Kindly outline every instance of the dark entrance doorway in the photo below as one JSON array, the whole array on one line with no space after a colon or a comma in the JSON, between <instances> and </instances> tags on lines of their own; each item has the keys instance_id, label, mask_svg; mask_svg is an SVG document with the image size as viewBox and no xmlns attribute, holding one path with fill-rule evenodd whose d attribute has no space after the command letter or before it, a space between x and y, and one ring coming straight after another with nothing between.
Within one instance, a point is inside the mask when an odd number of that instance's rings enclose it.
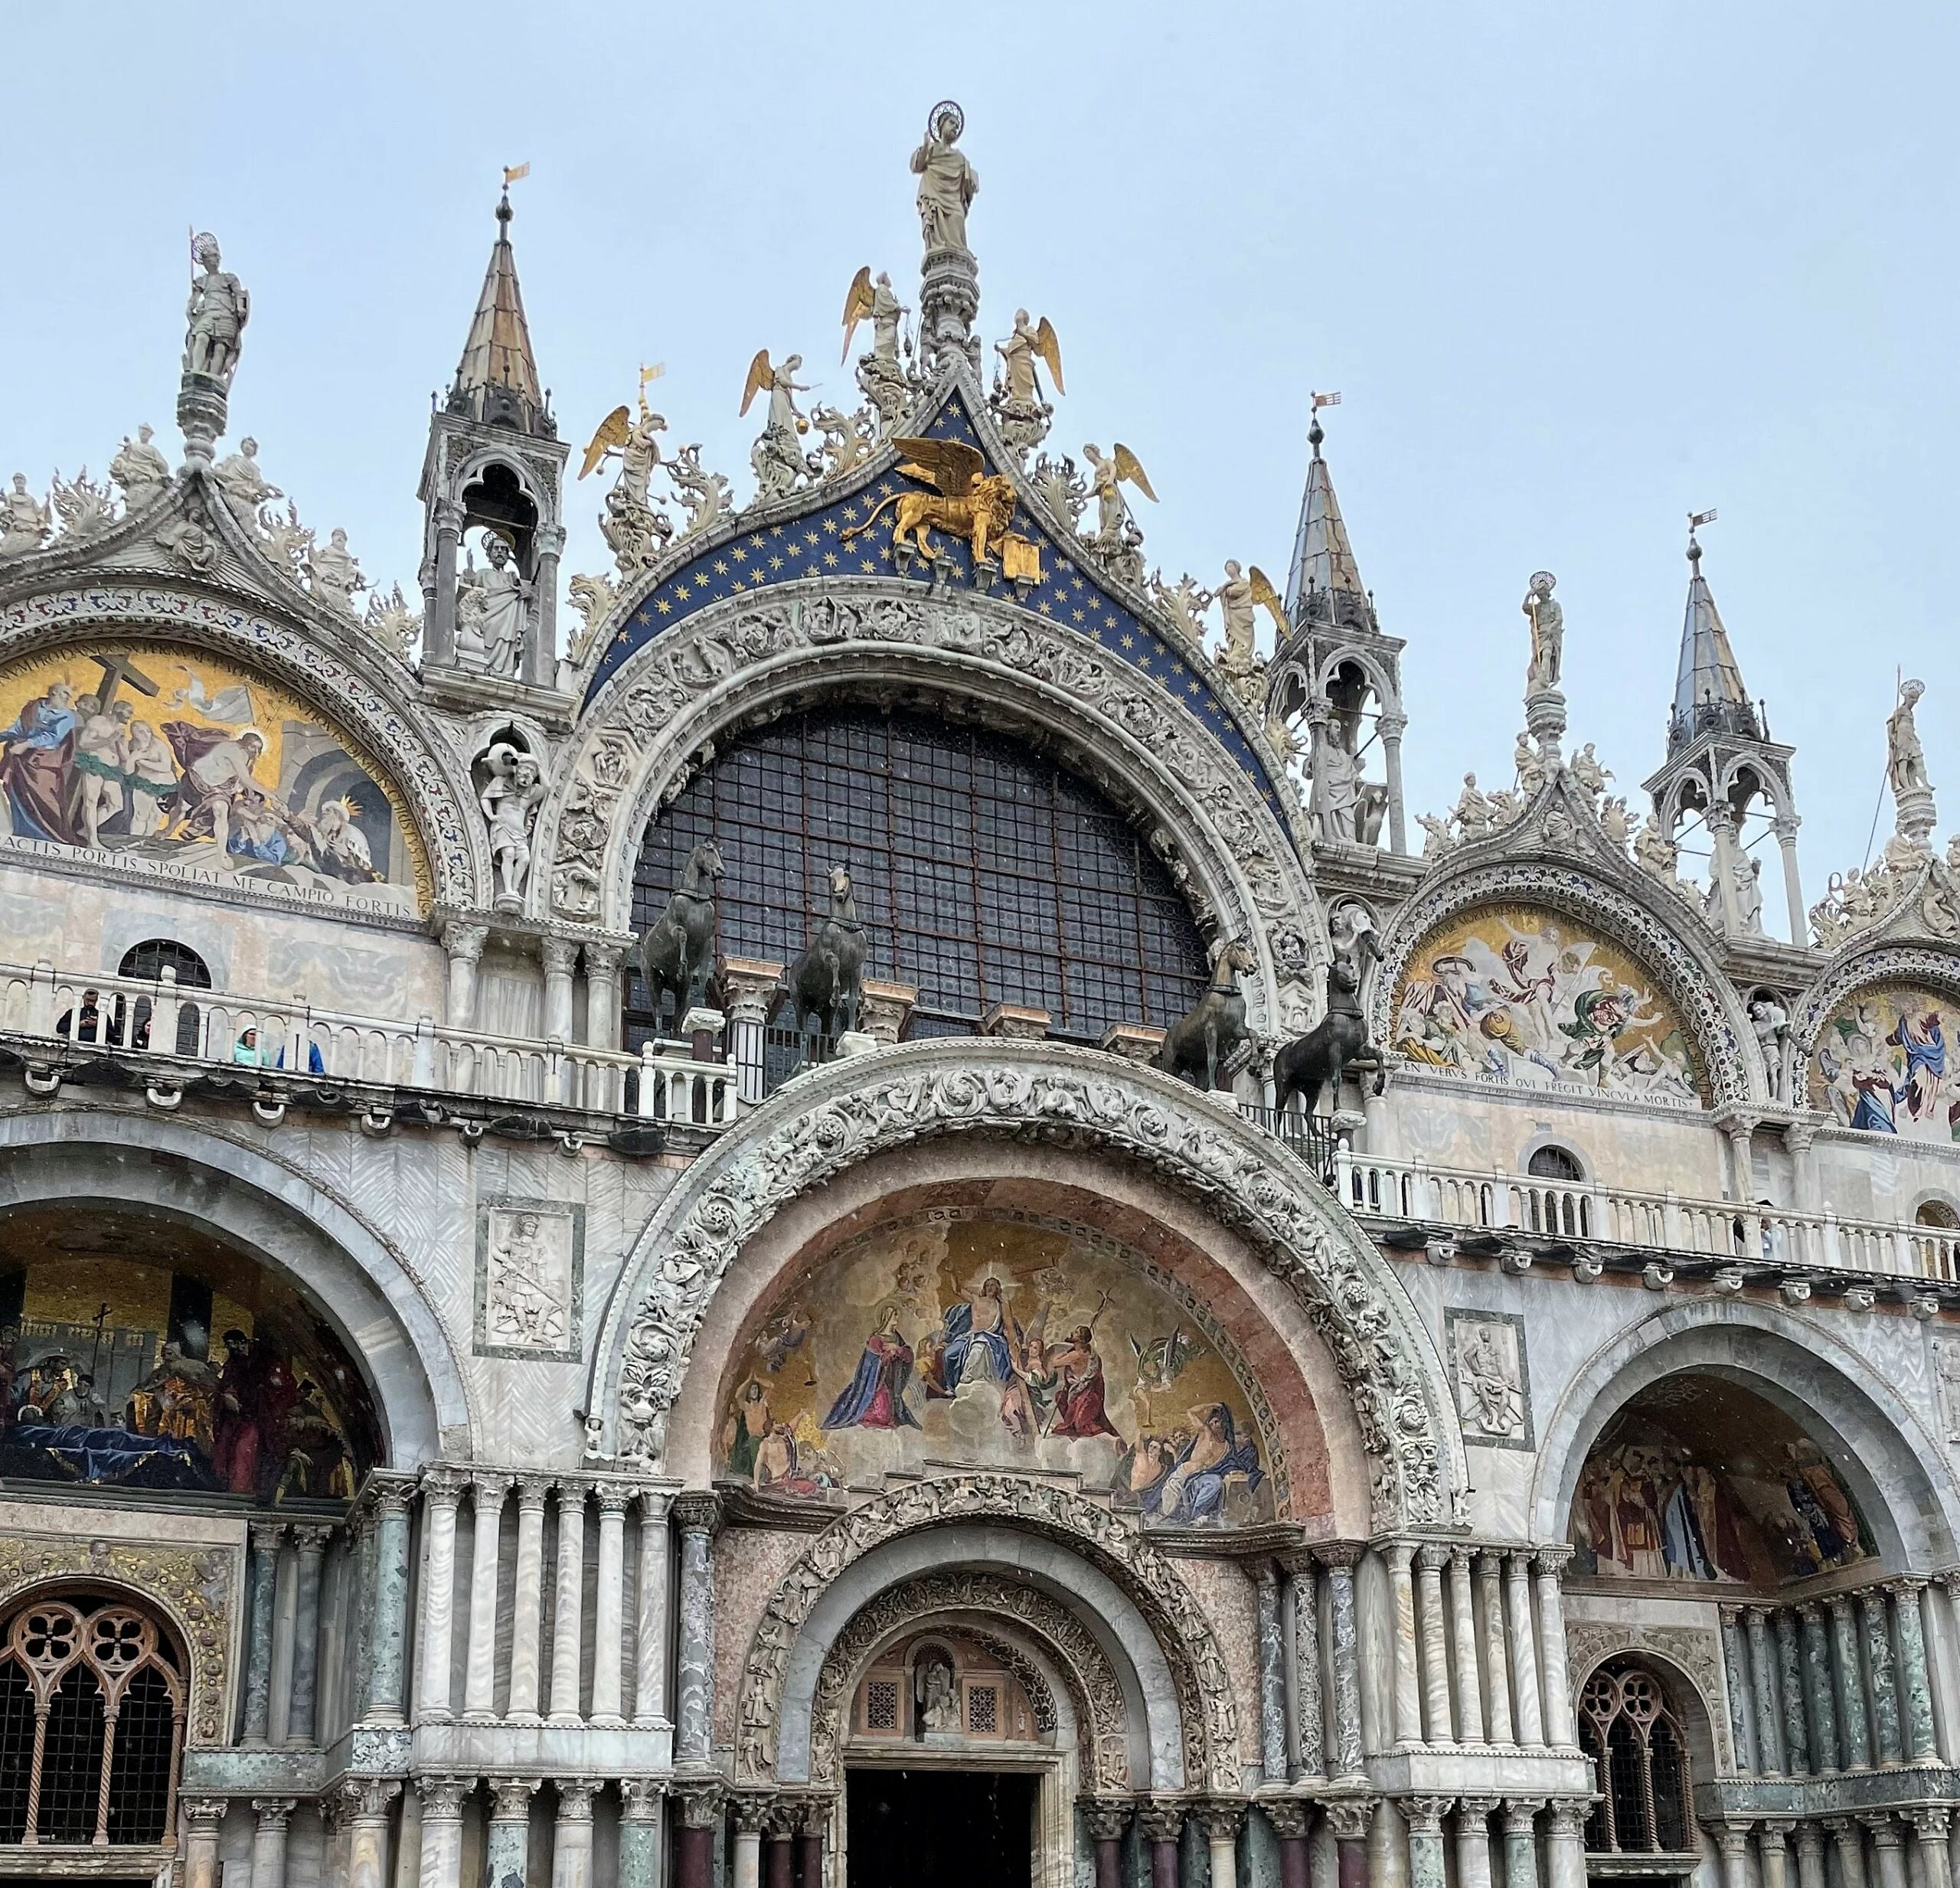
<instances>
[{"instance_id":1,"label":"dark entrance doorway","mask_svg":"<svg viewBox=\"0 0 1960 1888\"><path fill-rule=\"evenodd\" d=\"M1034 1850L1036 1778L1027 1774L916 1769L852 1769L847 1776L848 1888L918 1888L921 1883L945 1883L950 1888L1031 1888Z\"/></svg>"}]
</instances>

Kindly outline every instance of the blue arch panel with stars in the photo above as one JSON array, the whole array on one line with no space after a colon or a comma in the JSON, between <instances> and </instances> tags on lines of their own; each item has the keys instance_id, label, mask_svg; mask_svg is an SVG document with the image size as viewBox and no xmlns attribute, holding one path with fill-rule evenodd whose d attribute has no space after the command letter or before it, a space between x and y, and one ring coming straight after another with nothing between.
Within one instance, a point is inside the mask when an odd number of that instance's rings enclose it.
<instances>
[{"instance_id":1,"label":"blue arch panel with stars","mask_svg":"<svg viewBox=\"0 0 1960 1888\"><path fill-rule=\"evenodd\" d=\"M708 606L731 596L761 593L784 582L831 576L871 577L929 588L933 572L923 559L901 573L892 558L893 507L861 536L847 538L887 498L903 490L923 488L897 474L897 459L887 454L886 466L841 484L828 501L714 541L665 573L610 641L586 692L586 707L639 649ZM1080 546L1048 531L1024 505L1018 505L1011 529L1039 545L1043 578L1018 606L1094 639L1107 652L1162 690L1198 720L1252 779L1284 829L1286 815L1269 766L1197 663L1122 601ZM929 436L961 441L986 455L990 471L1000 469L955 390L924 429ZM972 583L971 554L967 544L936 532L936 542L954 558L959 582ZM993 593L1001 600L1016 601L1016 593L1003 586Z\"/></svg>"}]
</instances>

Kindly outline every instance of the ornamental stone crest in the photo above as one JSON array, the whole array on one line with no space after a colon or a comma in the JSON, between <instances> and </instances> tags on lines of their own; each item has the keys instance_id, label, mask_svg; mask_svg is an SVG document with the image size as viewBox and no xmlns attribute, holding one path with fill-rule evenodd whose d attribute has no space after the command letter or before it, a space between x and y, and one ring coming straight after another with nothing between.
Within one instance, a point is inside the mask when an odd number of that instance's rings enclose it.
<instances>
[{"instance_id":1,"label":"ornamental stone crest","mask_svg":"<svg viewBox=\"0 0 1960 1888\"><path fill-rule=\"evenodd\" d=\"M781 1707L791 1654L813 1605L844 1570L875 1547L922 1528L969 1521L1002 1520L1059 1541L1111 1576L1141 1612L1170 1666L1183 1736L1186 1785L1236 1790L1240 1773L1237 1726L1229 1674L1204 1613L1171 1564L1131 1521L1069 1491L1009 1475L985 1474L913 1482L855 1508L828 1527L781 1579L751 1641L738 1710L738 1772L762 1778L774 1771ZM870 1645L855 1652L834 1648L841 1670L834 1685L841 1690ZM1084 1723L1097 1738L1099 1772L1105 1723L1093 1701ZM835 1720L840 1702L825 1693L820 1673L815 1707ZM1078 1623L1054 1642L1070 1664ZM811 1781L817 1781L819 1732L812 1721ZM870 1635L873 1643L899 1620L897 1615ZM846 1648L849 1629L837 1644Z\"/></svg>"},{"instance_id":2,"label":"ornamental stone crest","mask_svg":"<svg viewBox=\"0 0 1960 1888\"><path fill-rule=\"evenodd\" d=\"M596 1357L592 1407L612 1406L615 1452L631 1462L658 1467L665 1455L667 1426L706 1306L736 1254L791 1200L876 1155L949 1133L982 1133L1113 1148L1153 1170L1250 1240L1315 1324L1348 1389L1370 1465L1371 1502L1377 1526L1442 1521L1462 1478L1460 1437L1439 1359L1385 1262L1306 1168L1282 1146L1176 1082L1102 1054L1046 1044L975 1043L962 1040L908 1044L864 1062L830 1065L783 1091L689 1169L643 1231L630 1269L644 1284L637 1298L622 1292Z\"/></svg>"}]
</instances>

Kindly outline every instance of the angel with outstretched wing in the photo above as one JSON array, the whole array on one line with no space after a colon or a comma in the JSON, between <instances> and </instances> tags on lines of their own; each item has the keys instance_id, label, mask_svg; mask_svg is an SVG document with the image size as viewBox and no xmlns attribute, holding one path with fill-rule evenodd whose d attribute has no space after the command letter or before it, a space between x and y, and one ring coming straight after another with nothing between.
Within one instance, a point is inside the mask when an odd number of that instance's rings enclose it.
<instances>
[{"instance_id":1,"label":"angel with outstretched wing","mask_svg":"<svg viewBox=\"0 0 1960 1888\"><path fill-rule=\"evenodd\" d=\"M1119 441L1106 458L1094 444L1085 444L1084 452L1091 465L1090 490L1098 505L1098 539L1105 542L1119 539L1129 514L1127 504L1119 488L1122 482L1129 482L1154 503L1157 498L1140 462L1128 447Z\"/></svg>"},{"instance_id":2,"label":"angel with outstretched wing","mask_svg":"<svg viewBox=\"0 0 1960 1888\"><path fill-rule=\"evenodd\" d=\"M899 364L899 324L909 309L898 301L887 273L880 271L874 282L868 264L859 269L848 292L842 319L845 334L841 360L848 360L856 326L867 317L872 322L874 333L871 354L893 367Z\"/></svg>"},{"instance_id":3,"label":"angel with outstretched wing","mask_svg":"<svg viewBox=\"0 0 1960 1888\"><path fill-rule=\"evenodd\" d=\"M1065 393L1058 338L1050 320L1044 315L1037 326L1031 325L1027 309L1017 309L1011 335L995 347L1004 364L1008 398L1014 403L1031 405L1041 403L1042 390L1036 369L1037 362L1047 367L1057 393Z\"/></svg>"},{"instance_id":4,"label":"angel with outstretched wing","mask_svg":"<svg viewBox=\"0 0 1960 1888\"><path fill-rule=\"evenodd\" d=\"M620 488L640 505L646 504L652 474L661 462L656 435L667 426L665 417L649 408L645 387L665 371L660 365L640 369L637 421L626 404L618 405L600 423L585 451L579 476L581 479L590 475L606 458L617 456L621 461Z\"/></svg>"},{"instance_id":5,"label":"angel with outstretched wing","mask_svg":"<svg viewBox=\"0 0 1960 1888\"><path fill-rule=\"evenodd\" d=\"M758 392L768 392L769 406L763 431L751 450L751 462L756 475L758 498L766 501L786 494L806 469L797 439L808 430L808 423L795 403L794 394L812 389L794 381L793 374L802 364L800 355L791 354L779 366L772 364L766 348L757 350L748 371L739 413L746 416Z\"/></svg>"}]
</instances>

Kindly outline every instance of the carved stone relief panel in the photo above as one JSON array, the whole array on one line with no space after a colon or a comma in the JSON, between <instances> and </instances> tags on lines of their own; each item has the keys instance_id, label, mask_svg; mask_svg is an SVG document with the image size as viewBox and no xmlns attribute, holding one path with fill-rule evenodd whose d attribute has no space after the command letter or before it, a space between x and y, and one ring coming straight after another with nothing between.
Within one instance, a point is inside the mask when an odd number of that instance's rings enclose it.
<instances>
[{"instance_id":1,"label":"carved stone relief panel","mask_svg":"<svg viewBox=\"0 0 1960 1888\"><path fill-rule=\"evenodd\" d=\"M580 1357L585 1210L581 1207L541 1200L500 1197L481 1203L479 1213L475 1347L479 1355L577 1362Z\"/></svg>"},{"instance_id":2,"label":"carved stone relief panel","mask_svg":"<svg viewBox=\"0 0 1960 1888\"><path fill-rule=\"evenodd\" d=\"M1535 1446L1530 1404L1524 1319L1519 1315L1481 1313L1450 1308L1446 1311L1446 1357L1465 1442L1529 1451Z\"/></svg>"}]
</instances>

